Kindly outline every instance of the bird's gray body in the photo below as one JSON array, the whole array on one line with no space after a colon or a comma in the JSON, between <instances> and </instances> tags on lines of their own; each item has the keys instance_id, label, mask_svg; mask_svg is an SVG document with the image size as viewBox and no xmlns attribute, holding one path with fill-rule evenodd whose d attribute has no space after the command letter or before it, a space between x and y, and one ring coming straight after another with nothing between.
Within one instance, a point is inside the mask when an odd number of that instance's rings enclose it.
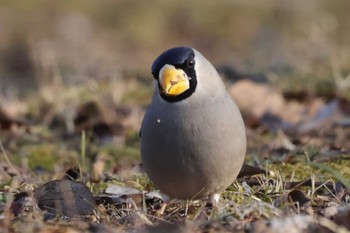
<instances>
[{"instance_id":1,"label":"bird's gray body","mask_svg":"<svg viewBox=\"0 0 350 233\"><path fill-rule=\"evenodd\" d=\"M178 102L166 102L159 94L159 89L156 84L152 102L145 115L141 129L141 146L142 162L144 169L150 178L160 190L171 197L183 199L198 199L225 190L236 178L243 164L246 148L246 138L244 124L240 113L236 105L227 92L216 70L200 53L195 50L196 68L198 83L196 91L189 97Z\"/></svg>"}]
</instances>

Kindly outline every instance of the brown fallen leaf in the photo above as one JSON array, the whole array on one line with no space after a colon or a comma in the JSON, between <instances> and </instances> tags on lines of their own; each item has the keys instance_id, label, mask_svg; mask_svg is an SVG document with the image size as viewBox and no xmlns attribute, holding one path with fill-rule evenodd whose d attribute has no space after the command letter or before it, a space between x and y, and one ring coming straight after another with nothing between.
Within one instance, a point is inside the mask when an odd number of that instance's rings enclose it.
<instances>
[{"instance_id":1,"label":"brown fallen leaf","mask_svg":"<svg viewBox=\"0 0 350 233\"><path fill-rule=\"evenodd\" d=\"M293 203L298 203L299 208L300 207L310 202L311 199L307 197L305 193L301 190L297 189L294 189L288 193L288 200Z\"/></svg>"},{"instance_id":2,"label":"brown fallen leaf","mask_svg":"<svg viewBox=\"0 0 350 233\"><path fill-rule=\"evenodd\" d=\"M76 167L72 167L74 168L69 168L66 172L64 176L64 179L75 180L77 180L80 176L80 169Z\"/></svg>"},{"instance_id":3,"label":"brown fallen leaf","mask_svg":"<svg viewBox=\"0 0 350 233\"><path fill-rule=\"evenodd\" d=\"M20 215L23 211L25 207L25 206L29 201L29 194L26 192L21 192L17 194L15 194L14 199L11 204L10 209L12 213L16 216Z\"/></svg>"},{"instance_id":4,"label":"brown fallen leaf","mask_svg":"<svg viewBox=\"0 0 350 233\"><path fill-rule=\"evenodd\" d=\"M241 110L241 111L250 113L255 116L260 118L263 114L267 112L278 113L284 108L285 102L282 96L278 93L272 89L273 88L266 84L259 84L249 80L240 80L230 87L229 90L230 93L237 103Z\"/></svg>"},{"instance_id":5,"label":"brown fallen leaf","mask_svg":"<svg viewBox=\"0 0 350 233\"><path fill-rule=\"evenodd\" d=\"M279 129L286 130L291 128L302 120L305 114L302 112L308 109L300 103L295 101L286 101L282 95L267 84L261 84L246 80L240 80L230 87L229 91L237 103L240 109L250 125L257 126L259 121L269 129L275 131Z\"/></svg>"},{"instance_id":6,"label":"brown fallen leaf","mask_svg":"<svg viewBox=\"0 0 350 233\"><path fill-rule=\"evenodd\" d=\"M22 132L26 132L29 128L29 125L23 120L18 117L13 116L3 109L1 105L0 108L0 130L3 131L7 131L12 133L15 135L19 135L24 133Z\"/></svg>"},{"instance_id":7,"label":"brown fallen leaf","mask_svg":"<svg viewBox=\"0 0 350 233\"><path fill-rule=\"evenodd\" d=\"M84 183L70 180L54 180L45 184L38 188L34 192L34 196L40 209L44 210L53 215L61 215L71 217L79 215L89 215L93 214L96 206L94 197L90 191Z\"/></svg>"},{"instance_id":8,"label":"brown fallen leaf","mask_svg":"<svg viewBox=\"0 0 350 233\"><path fill-rule=\"evenodd\" d=\"M310 119L305 120L298 126L298 130L302 132L306 132L315 129L322 127L324 124L332 120L333 116L334 118L337 113L338 115L338 101L334 100L332 101L326 105L318 109L312 118Z\"/></svg>"},{"instance_id":9,"label":"brown fallen leaf","mask_svg":"<svg viewBox=\"0 0 350 233\"><path fill-rule=\"evenodd\" d=\"M244 116L248 126L256 127L259 123L265 126L269 129L273 131L283 130L292 133L299 132L304 133L326 127L332 127L335 123L342 126L346 125L350 125L350 121L346 115L349 115L350 110L350 105L348 100L341 98L334 98L327 102L320 98L311 99L303 103L296 101L287 101L282 95L267 84L261 84L246 80L241 80L234 83L229 89L230 93L236 101Z\"/></svg>"},{"instance_id":10,"label":"brown fallen leaf","mask_svg":"<svg viewBox=\"0 0 350 233\"><path fill-rule=\"evenodd\" d=\"M342 112L348 116L350 116L350 101L344 98L340 98L339 101L339 108Z\"/></svg>"},{"instance_id":11,"label":"brown fallen leaf","mask_svg":"<svg viewBox=\"0 0 350 233\"><path fill-rule=\"evenodd\" d=\"M74 119L74 123L76 131L80 131L85 128L92 125L96 122L105 120L105 117L103 113L101 104L98 103L93 101L89 101L79 106L77 110L76 109L76 114Z\"/></svg>"},{"instance_id":12,"label":"brown fallen leaf","mask_svg":"<svg viewBox=\"0 0 350 233\"><path fill-rule=\"evenodd\" d=\"M89 132L90 139L96 142L100 145L104 145L112 143L115 144L123 145L125 141L125 129L122 124L122 120L125 117L120 115L115 111L113 111L105 106L104 104L99 102L90 101L85 103L78 107L74 120L74 124L75 132L79 134L82 130Z\"/></svg>"},{"instance_id":13,"label":"brown fallen leaf","mask_svg":"<svg viewBox=\"0 0 350 233\"><path fill-rule=\"evenodd\" d=\"M254 167L249 165L245 163L244 163L239 173L237 178L240 178L246 176L251 176L259 174L265 174L266 172L267 171L263 169L258 167Z\"/></svg>"}]
</instances>

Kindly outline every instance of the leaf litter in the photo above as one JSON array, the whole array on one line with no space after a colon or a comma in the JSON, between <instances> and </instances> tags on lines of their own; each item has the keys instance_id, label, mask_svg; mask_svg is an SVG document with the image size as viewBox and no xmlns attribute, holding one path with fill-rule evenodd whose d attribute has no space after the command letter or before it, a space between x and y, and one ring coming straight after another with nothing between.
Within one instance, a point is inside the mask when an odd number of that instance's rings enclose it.
<instances>
[{"instance_id":1,"label":"leaf litter","mask_svg":"<svg viewBox=\"0 0 350 233\"><path fill-rule=\"evenodd\" d=\"M248 151L246 164L243 168L237 181L222 194L219 208L213 208L207 205L205 200L171 200L166 207L163 214L158 215L164 199L162 194L158 192L143 172L139 161L138 137L134 127L130 127L130 107L125 106L122 114L118 113L122 107L115 105L115 116L105 115L106 103L101 100L93 100L78 104L73 122L75 130L67 133L66 120L59 122L54 114L49 121L44 117L46 125L20 123L28 129L22 131L20 140L17 131L7 125L18 125L19 121L14 117L0 118L2 126L2 157L6 158L1 164L1 228L19 231L24 230L22 223L36 219L26 226L26 233L38 228L42 232L73 232L77 231L92 232L192 232L310 232L316 230L320 232L345 231L350 228L348 224L349 200L349 140L350 132L347 122L349 118L349 101L338 97L326 102L321 99L310 100L306 103L298 103L292 102L273 90L270 84L240 80L232 85L231 92L240 106L245 120L255 118L254 126L247 123ZM259 93L258 89L262 87L261 95L251 103L247 96L234 93L242 88L247 93ZM81 140L81 132L86 132L86 160L84 164L80 149ZM50 154L46 163L34 162L33 156L39 152L43 155ZM25 157L13 158L16 154L24 154ZM275 107L272 109L267 106L276 102ZM57 143L47 147L54 139ZM55 160L52 156L60 156L60 160ZM33 148L34 144L36 149L31 152L27 148ZM102 122L105 126L94 127ZM84 165L83 170L76 168ZM254 110L254 104L260 107ZM23 122L30 121L24 117ZM28 114L20 115L21 119ZM117 131L114 125L119 125ZM116 138L124 137L122 141Z\"/></svg>"}]
</instances>

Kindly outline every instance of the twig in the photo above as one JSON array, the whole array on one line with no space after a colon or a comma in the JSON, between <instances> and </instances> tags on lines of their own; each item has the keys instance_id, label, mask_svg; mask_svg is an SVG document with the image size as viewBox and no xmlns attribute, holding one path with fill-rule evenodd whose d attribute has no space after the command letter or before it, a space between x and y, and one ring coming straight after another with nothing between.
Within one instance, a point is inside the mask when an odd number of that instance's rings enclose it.
<instances>
[{"instance_id":1,"label":"twig","mask_svg":"<svg viewBox=\"0 0 350 233\"><path fill-rule=\"evenodd\" d=\"M81 148L81 164L79 165L80 171L80 172L81 181L83 181L83 175L85 171L85 166L86 166L85 162L86 152L86 135L84 130L82 131Z\"/></svg>"}]
</instances>

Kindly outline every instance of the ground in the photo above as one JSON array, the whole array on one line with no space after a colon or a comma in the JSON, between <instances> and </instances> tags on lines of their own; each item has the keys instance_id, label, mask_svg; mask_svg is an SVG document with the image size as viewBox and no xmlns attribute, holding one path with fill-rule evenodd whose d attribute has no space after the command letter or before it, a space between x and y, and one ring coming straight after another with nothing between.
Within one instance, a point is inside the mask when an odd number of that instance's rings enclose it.
<instances>
[{"instance_id":1,"label":"ground","mask_svg":"<svg viewBox=\"0 0 350 233\"><path fill-rule=\"evenodd\" d=\"M265 0L255 4L244 1L224 1L215 4L210 1L178 1L171 3L153 0L152 4L144 3L132 4L127 1L105 1L98 3L93 1L55 2L33 0L25 3L18 1L0 1L0 57L0 232L314 232L349 232L350 148L350 61L348 6L346 1L331 3L326 1L308 2ZM202 52L218 69L229 92L238 104L245 122L248 143L246 161L251 167L242 171L240 177L222 194L218 208L208 205L205 200L172 200L160 214L163 197L141 169L139 135L140 124L153 92L153 79L150 72L151 63L163 50L178 45L190 45Z\"/></svg>"}]
</instances>

